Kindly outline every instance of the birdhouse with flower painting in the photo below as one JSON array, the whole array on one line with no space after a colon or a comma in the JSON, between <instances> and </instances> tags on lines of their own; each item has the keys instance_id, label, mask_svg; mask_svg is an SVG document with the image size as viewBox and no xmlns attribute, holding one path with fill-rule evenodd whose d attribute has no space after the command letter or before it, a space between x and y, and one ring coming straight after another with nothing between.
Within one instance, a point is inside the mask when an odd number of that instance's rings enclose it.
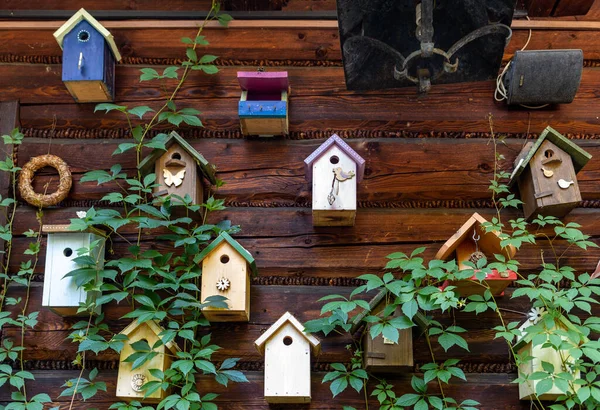
<instances>
[{"instance_id":1,"label":"birdhouse with flower painting","mask_svg":"<svg viewBox=\"0 0 600 410\"><path fill-rule=\"evenodd\" d=\"M152 403L158 403L168 395L167 391L158 389L144 398L145 394L143 387L146 383L157 380L149 370L154 369L164 372L169 369L174 357L181 350L173 340L165 344L159 343L161 332L165 330L154 320L140 323L136 320L119 333L127 337L120 354L116 395L120 399L129 401L134 400ZM152 351L156 353L154 357L139 366L133 366L136 357L132 355L138 351Z\"/></svg>"},{"instance_id":2,"label":"birdhouse with flower painting","mask_svg":"<svg viewBox=\"0 0 600 410\"><path fill-rule=\"evenodd\" d=\"M495 255L500 255L507 261L514 257L516 250L513 246L502 247L498 231L486 232L482 225L487 222L480 214L474 213L452 237L448 239L436 254L435 259L446 261L455 258L459 271L469 271L474 273L472 277L445 283L444 287L451 285L456 287L456 291L463 297L473 295L483 295L488 286L493 296L497 296L503 294L505 288L517 279L517 273L511 270L499 271L493 268L482 277L477 270L466 263L471 262L477 267L477 262L484 258L490 263L495 261Z\"/></svg>"},{"instance_id":3,"label":"birdhouse with flower painting","mask_svg":"<svg viewBox=\"0 0 600 410\"><path fill-rule=\"evenodd\" d=\"M138 167L143 174L155 173L158 186L154 188L154 196L160 199L170 194L184 198L187 194L196 205L204 202L203 180L205 179L212 184L216 183L215 171L212 165L197 151L177 133L173 131L168 136L165 142L166 151L161 149L156 149L141 162Z\"/></svg>"},{"instance_id":4,"label":"birdhouse with flower painting","mask_svg":"<svg viewBox=\"0 0 600 410\"><path fill-rule=\"evenodd\" d=\"M82 8L57 30L54 32L54 36L63 51L62 62L62 80L76 102L109 102L114 100L115 86L115 62L121 60L121 56L111 33L84 9Z\"/></svg>"},{"instance_id":5,"label":"birdhouse with flower painting","mask_svg":"<svg viewBox=\"0 0 600 410\"><path fill-rule=\"evenodd\" d=\"M524 213L526 219L536 218L539 214L546 216L554 216L560 218L567 214L581 202L581 196L576 175L591 158L590 154L552 128L548 126L535 142L526 144L515 161L515 168L510 178L509 186L518 185Z\"/></svg>"},{"instance_id":6,"label":"birdhouse with flower painting","mask_svg":"<svg viewBox=\"0 0 600 410\"><path fill-rule=\"evenodd\" d=\"M210 306L203 308L203 314L210 322L248 322L250 317L250 274L257 274L256 264L251 254L245 249L226 232L222 232L218 237L195 258L196 263L202 262L201 293L203 302L209 297L218 295L226 297L227 309Z\"/></svg>"},{"instance_id":7,"label":"birdhouse with flower painting","mask_svg":"<svg viewBox=\"0 0 600 410\"><path fill-rule=\"evenodd\" d=\"M353 226L356 218L357 202L357 184L362 181L366 161L344 141L338 135L334 134L309 156L304 160L306 178L312 186L312 213L314 226Z\"/></svg>"},{"instance_id":8,"label":"birdhouse with flower painting","mask_svg":"<svg viewBox=\"0 0 600 410\"><path fill-rule=\"evenodd\" d=\"M264 136L284 135L288 134L288 99L289 85L287 72L271 72L259 71L257 72L238 72L237 76L242 92L238 109L242 134L247 136L251 135Z\"/></svg>"}]
</instances>

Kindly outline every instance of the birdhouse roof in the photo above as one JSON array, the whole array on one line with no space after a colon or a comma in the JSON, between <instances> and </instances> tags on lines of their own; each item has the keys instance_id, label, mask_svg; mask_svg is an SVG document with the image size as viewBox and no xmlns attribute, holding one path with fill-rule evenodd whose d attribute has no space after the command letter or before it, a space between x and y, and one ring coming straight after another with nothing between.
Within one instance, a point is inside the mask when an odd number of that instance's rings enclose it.
<instances>
[{"instance_id":1,"label":"birdhouse roof","mask_svg":"<svg viewBox=\"0 0 600 410\"><path fill-rule=\"evenodd\" d=\"M117 62L122 58L114 40L114 36L90 14L83 8L82 8L77 12L66 22L58 29L53 34L62 50L64 37L72 31L74 27L82 21L85 20L96 30L102 35L108 44Z\"/></svg>"},{"instance_id":2,"label":"birdhouse roof","mask_svg":"<svg viewBox=\"0 0 600 410\"><path fill-rule=\"evenodd\" d=\"M71 229L69 224L43 224L42 227L42 233L92 233L98 235L104 236L107 234L104 230L93 227L89 227L89 228L83 231Z\"/></svg>"},{"instance_id":3,"label":"birdhouse roof","mask_svg":"<svg viewBox=\"0 0 600 410\"><path fill-rule=\"evenodd\" d=\"M523 333L518 339L513 349L518 350L524 346L532 341L533 337L532 333L526 333L525 329L535 325L537 323L533 320L529 318L518 328ZM580 330L575 327L564 315L560 315L557 319L553 319L555 323L553 328L560 327L568 331L573 331L579 333L583 336L583 341L586 342L589 340L586 336L582 334Z\"/></svg>"},{"instance_id":4,"label":"birdhouse roof","mask_svg":"<svg viewBox=\"0 0 600 410\"><path fill-rule=\"evenodd\" d=\"M140 324L137 320L135 320L119 333L120 334L128 336L134 331L141 326L145 325L158 337L160 333L165 329L154 320L147 321ZM174 354L181 351L178 345L174 341L170 341L164 345Z\"/></svg>"},{"instance_id":5,"label":"birdhouse roof","mask_svg":"<svg viewBox=\"0 0 600 410\"><path fill-rule=\"evenodd\" d=\"M172 131L168 136L165 142L165 148L168 150L172 145L176 143L184 150L193 157L203 174L213 185L216 184L216 180L215 171L212 165L206 160L204 156L197 151L175 131ZM166 153L166 151L158 148L152 151L149 155L142 160L138 167L143 174L149 173L157 160Z\"/></svg>"},{"instance_id":6,"label":"birdhouse roof","mask_svg":"<svg viewBox=\"0 0 600 410\"><path fill-rule=\"evenodd\" d=\"M312 164L326 153L332 146L336 145L356 163L357 167L357 179L359 183L364 177L365 160L355 151L341 138L336 134L334 134L310 155L304 160L305 166L306 178L310 183L312 180Z\"/></svg>"},{"instance_id":7,"label":"birdhouse roof","mask_svg":"<svg viewBox=\"0 0 600 410\"><path fill-rule=\"evenodd\" d=\"M205 258L217 248L221 243L226 242L230 244L242 257L246 260L250 267L253 275L257 275L258 273L255 261L252 255L227 233L222 231L221 234L209 245L198 255L198 262L202 261Z\"/></svg>"},{"instance_id":8,"label":"birdhouse roof","mask_svg":"<svg viewBox=\"0 0 600 410\"><path fill-rule=\"evenodd\" d=\"M595 270L591 275L590 279L595 279L599 277L600 277L600 261L599 261Z\"/></svg>"},{"instance_id":9,"label":"birdhouse roof","mask_svg":"<svg viewBox=\"0 0 600 410\"><path fill-rule=\"evenodd\" d=\"M287 91L289 86L288 78L288 74L286 71L278 72L238 72L237 75L238 81L242 90L268 93L275 92Z\"/></svg>"},{"instance_id":10,"label":"birdhouse roof","mask_svg":"<svg viewBox=\"0 0 600 410\"><path fill-rule=\"evenodd\" d=\"M287 312L282 316L261 335L255 342L255 346L261 354L264 354L265 343L283 326L287 323L289 323L300 332L309 343L312 346L313 354L316 355L320 352L320 341L309 333L305 333L305 328L291 313Z\"/></svg>"},{"instance_id":11,"label":"birdhouse roof","mask_svg":"<svg viewBox=\"0 0 600 410\"><path fill-rule=\"evenodd\" d=\"M547 140L555 145L571 156L576 173L580 171L593 156L554 129L548 126L533 144L530 143L525 146L515 160L515 167L509 181L509 186L513 186L519 177L529 164L529 163L544 141Z\"/></svg>"},{"instance_id":12,"label":"birdhouse roof","mask_svg":"<svg viewBox=\"0 0 600 410\"><path fill-rule=\"evenodd\" d=\"M480 237L478 243L483 252L487 252L495 254L501 254L508 258L512 258L516 254L516 249L513 245L502 248L498 232L486 232L481 226L482 223L487 222L480 214L474 213L459 229L453 236L448 239L435 255L435 259L444 260L449 259L460 243L473 236L473 231L477 229L477 233Z\"/></svg>"}]
</instances>

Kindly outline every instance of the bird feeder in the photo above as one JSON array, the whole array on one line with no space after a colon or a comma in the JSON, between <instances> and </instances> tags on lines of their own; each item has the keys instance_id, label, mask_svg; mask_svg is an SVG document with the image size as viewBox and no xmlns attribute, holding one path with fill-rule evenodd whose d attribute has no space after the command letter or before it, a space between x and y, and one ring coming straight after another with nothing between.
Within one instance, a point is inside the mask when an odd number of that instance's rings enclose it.
<instances>
[{"instance_id":1,"label":"bird feeder","mask_svg":"<svg viewBox=\"0 0 600 410\"><path fill-rule=\"evenodd\" d=\"M115 86L115 61L121 61L121 56L111 33L107 30L83 8L82 8L57 30L54 32L54 36L63 51L62 62L62 79L68 90L77 102L109 102L114 100Z\"/></svg>"},{"instance_id":2,"label":"bird feeder","mask_svg":"<svg viewBox=\"0 0 600 410\"><path fill-rule=\"evenodd\" d=\"M535 143L527 143L515 161L515 168L510 178L509 186L518 185L526 219L532 219L540 214L546 216L564 217L582 201L576 175L591 158L590 154L552 128L547 126Z\"/></svg>"},{"instance_id":3,"label":"bird feeder","mask_svg":"<svg viewBox=\"0 0 600 410\"><path fill-rule=\"evenodd\" d=\"M318 339L304 332L304 327L291 313L287 312L254 342L259 352L265 356L264 396L267 403L309 403L311 399L311 351L316 357L320 350L320 343Z\"/></svg>"},{"instance_id":4,"label":"bird feeder","mask_svg":"<svg viewBox=\"0 0 600 410\"><path fill-rule=\"evenodd\" d=\"M312 213L314 226L353 226L355 221L357 205L357 183L363 179L365 164L365 160L337 135L335 134L304 160L306 177L309 183L312 183Z\"/></svg>"},{"instance_id":5,"label":"bird feeder","mask_svg":"<svg viewBox=\"0 0 600 410\"><path fill-rule=\"evenodd\" d=\"M161 389L155 391L144 399L145 392L141 387L148 382L158 380L151 375L150 370L154 368L163 372L170 368L173 356L180 351L179 347L172 341L155 348L152 350L158 354L135 369L132 369L133 362L125 362L127 358L136 352L133 346L135 343L145 341L151 349L160 338L159 335L164 330L157 322L153 320L141 323L136 320L119 333L128 337L128 341L124 345L120 353L120 358L116 394L118 398L129 401L132 400L143 400L147 402L158 403L167 396L168 392Z\"/></svg>"},{"instance_id":6,"label":"bird feeder","mask_svg":"<svg viewBox=\"0 0 600 410\"><path fill-rule=\"evenodd\" d=\"M156 183L160 185L154 188L154 196L160 198L169 195L176 195L183 198L187 195L197 204L204 203L203 176L212 184L216 184L216 178L213 166L197 151L177 133L173 131L169 135L165 142L166 151L161 149L156 149L141 162L138 167L143 174L156 173Z\"/></svg>"},{"instance_id":7,"label":"bird feeder","mask_svg":"<svg viewBox=\"0 0 600 410\"><path fill-rule=\"evenodd\" d=\"M42 232L48 234L45 267L42 306L47 307L54 312L62 316L75 316L81 304L87 304L95 301L99 292L89 292L77 286L74 277L64 277L70 272L82 267L73 261L78 255L77 251L82 248L90 248L97 241L91 252L90 256L97 262L96 269L102 269L104 265L104 238L91 232L69 231L69 225L43 225ZM100 314L100 308L96 307L96 313Z\"/></svg>"},{"instance_id":8,"label":"bird feeder","mask_svg":"<svg viewBox=\"0 0 600 410\"><path fill-rule=\"evenodd\" d=\"M202 278L201 293L203 300L211 296L219 295L227 298L228 309L213 307L203 307L203 314L210 322L235 322L239 321L246 322L250 319L250 274L257 274L256 264L251 254L245 249L226 232L222 232L218 237L195 258L196 263L202 262Z\"/></svg>"},{"instance_id":9,"label":"bird feeder","mask_svg":"<svg viewBox=\"0 0 600 410\"><path fill-rule=\"evenodd\" d=\"M444 244L436 254L435 259L447 261L455 257L459 270L474 269L465 263L470 262L476 265L478 260L484 257L489 261L493 260L495 254L501 254L508 260L514 257L517 249L512 246L502 247L499 232L486 232L481 224L487 222L479 213L474 213L464 225L450 238ZM483 282L489 286L491 293L496 296L503 294L505 288L517 279L517 273L511 270L500 272L496 269L492 269ZM443 288L449 285L456 286L455 291L463 297L473 295L483 295L486 289L474 275L471 279L445 283Z\"/></svg>"},{"instance_id":10,"label":"bird feeder","mask_svg":"<svg viewBox=\"0 0 600 410\"><path fill-rule=\"evenodd\" d=\"M260 71L256 72L238 72L237 76L242 92L238 107L241 129L243 135L271 136L288 134L288 102L287 104L289 85L287 72L269 72Z\"/></svg>"}]
</instances>

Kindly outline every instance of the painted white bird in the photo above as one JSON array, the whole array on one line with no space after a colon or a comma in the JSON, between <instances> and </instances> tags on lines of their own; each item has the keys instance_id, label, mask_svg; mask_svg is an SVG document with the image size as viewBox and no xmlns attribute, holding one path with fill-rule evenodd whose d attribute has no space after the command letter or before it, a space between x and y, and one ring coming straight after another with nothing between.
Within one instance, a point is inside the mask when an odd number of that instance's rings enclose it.
<instances>
[{"instance_id":1,"label":"painted white bird","mask_svg":"<svg viewBox=\"0 0 600 410\"><path fill-rule=\"evenodd\" d=\"M568 189L573 183L574 185L574 181L567 181L563 179L559 179L557 182L560 188L563 189Z\"/></svg>"}]
</instances>

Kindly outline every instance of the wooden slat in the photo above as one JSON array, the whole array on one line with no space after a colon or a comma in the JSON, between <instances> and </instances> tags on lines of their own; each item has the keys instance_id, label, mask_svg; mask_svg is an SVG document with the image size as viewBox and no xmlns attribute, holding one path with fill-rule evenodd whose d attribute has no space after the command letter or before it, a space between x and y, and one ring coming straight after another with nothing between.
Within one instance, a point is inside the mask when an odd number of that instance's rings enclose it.
<instances>
[{"instance_id":1,"label":"wooden slat","mask_svg":"<svg viewBox=\"0 0 600 410\"><path fill-rule=\"evenodd\" d=\"M211 0L171 0L167 3L159 0L63 0L59 1L45 0L32 0L28 1L12 0L3 0L1 8L13 10L71 10L75 11L81 8L84 8L93 14L93 10L191 10L209 10L211 5Z\"/></svg>"},{"instance_id":2,"label":"wooden slat","mask_svg":"<svg viewBox=\"0 0 600 410\"><path fill-rule=\"evenodd\" d=\"M564 16L574 16L583 15L587 14L590 10L595 1L596 0L561 0L557 2L557 3L553 12L553 16L557 17Z\"/></svg>"},{"instance_id":3,"label":"wooden slat","mask_svg":"<svg viewBox=\"0 0 600 410\"><path fill-rule=\"evenodd\" d=\"M547 17L551 15L554 8L556 4L559 0L527 0L525 1L527 9L528 16L533 17Z\"/></svg>"}]
</instances>

